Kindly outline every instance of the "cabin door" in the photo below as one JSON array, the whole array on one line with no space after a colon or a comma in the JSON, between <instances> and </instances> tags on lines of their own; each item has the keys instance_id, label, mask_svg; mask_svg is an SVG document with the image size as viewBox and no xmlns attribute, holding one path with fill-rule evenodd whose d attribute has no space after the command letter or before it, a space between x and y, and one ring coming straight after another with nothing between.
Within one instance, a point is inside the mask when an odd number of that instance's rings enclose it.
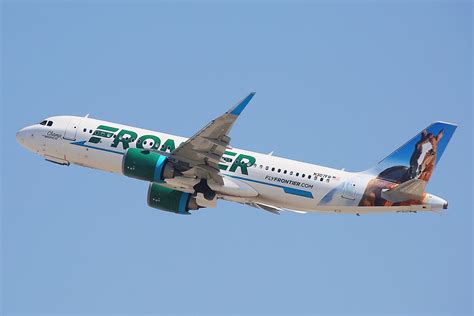
<instances>
[{"instance_id":1,"label":"cabin door","mask_svg":"<svg viewBox=\"0 0 474 316\"><path fill-rule=\"evenodd\" d=\"M72 140L72 141L76 140L76 138L77 132L79 128L79 124L81 120L81 118L72 117L65 131L64 137L63 138L68 140Z\"/></svg>"},{"instance_id":2,"label":"cabin door","mask_svg":"<svg viewBox=\"0 0 474 316\"><path fill-rule=\"evenodd\" d=\"M343 192L342 197L347 199L354 200L355 200L357 187L355 179L351 179L347 181L346 181Z\"/></svg>"}]
</instances>

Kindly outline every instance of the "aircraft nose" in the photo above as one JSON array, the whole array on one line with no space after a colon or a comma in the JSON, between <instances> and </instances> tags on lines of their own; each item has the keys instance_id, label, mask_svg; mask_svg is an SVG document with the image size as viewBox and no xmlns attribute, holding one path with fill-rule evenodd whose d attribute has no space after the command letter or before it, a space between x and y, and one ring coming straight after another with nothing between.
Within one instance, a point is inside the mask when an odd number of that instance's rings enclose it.
<instances>
[{"instance_id":1,"label":"aircraft nose","mask_svg":"<svg viewBox=\"0 0 474 316\"><path fill-rule=\"evenodd\" d=\"M19 144L28 149L30 149L31 145L34 135L32 128L33 127L28 126L19 130L16 134L16 139Z\"/></svg>"},{"instance_id":2,"label":"aircraft nose","mask_svg":"<svg viewBox=\"0 0 474 316\"><path fill-rule=\"evenodd\" d=\"M20 129L16 134L16 139L18 143L23 144L25 141L25 129L27 128L22 128L24 129Z\"/></svg>"}]
</instances>

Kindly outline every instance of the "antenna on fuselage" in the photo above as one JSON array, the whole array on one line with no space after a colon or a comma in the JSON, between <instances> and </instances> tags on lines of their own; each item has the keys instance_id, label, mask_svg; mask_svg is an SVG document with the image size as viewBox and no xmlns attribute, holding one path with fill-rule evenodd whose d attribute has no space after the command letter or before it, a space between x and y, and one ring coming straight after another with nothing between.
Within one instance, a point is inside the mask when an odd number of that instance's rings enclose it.
<instances>
[{"instance_id":1,"label":"antenna on fuselage","mask_svg":"<svg viewBox=\"0 0 474 316\"><path fill-rule=\"evenodd\" d=\"M88 113L83 117L88 118L89 117L89 113Z\"/></svg>"}]
</instances>

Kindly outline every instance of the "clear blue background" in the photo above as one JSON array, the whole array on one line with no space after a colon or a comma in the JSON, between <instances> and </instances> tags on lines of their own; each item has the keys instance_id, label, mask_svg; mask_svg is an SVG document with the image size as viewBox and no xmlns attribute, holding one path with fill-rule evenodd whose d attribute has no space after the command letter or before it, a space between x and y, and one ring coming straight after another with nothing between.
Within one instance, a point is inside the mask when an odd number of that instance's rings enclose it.
<instances>
[{"instance_id":1,"label":"clear blue background","mask_svg":"<svg viewBox=\"0 0 474 316\"><path fill-rule=\"evenodd\" d=\"M472 3L460 2L323 3L205 3L20 2L2 2L2 261L2 309L4 314L287 314L425 314L466 315L472 313ZM435 120L455 121L459 126L428 186L428 190L449 200L451 208L443 215L431 213L360 216L312 214L274 215L233 203L221 202L217 209L200 210L191 216L179 216L146 207L147 183L76 166L62 167L46 162L15 142L16 130L55 114L84 115L188 137L254 89L257 94L232 131L233 146L349 170L365 170Z\"/></svg>"}]
</instances>

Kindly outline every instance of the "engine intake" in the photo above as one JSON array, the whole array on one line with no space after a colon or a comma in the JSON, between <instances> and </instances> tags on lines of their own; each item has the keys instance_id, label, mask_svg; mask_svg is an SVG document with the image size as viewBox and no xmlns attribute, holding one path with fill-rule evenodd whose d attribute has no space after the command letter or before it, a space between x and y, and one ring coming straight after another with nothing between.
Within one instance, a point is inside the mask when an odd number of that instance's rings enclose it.
<instances>
[{"instance_id":1,"label":"engine intake","mask_svg":"<svg viewBox=\"0 0 474 316\"><path fill-rule=\"evenodd\" d=\"M196 202L196 198L189 193L179 191L168 188L152 182L149 187L148 191L147 202L150 207L155 208L166 211L181 214L190 214L188 210L196 210L200 208Z\"/></svg>"},{"instance_id":2,"label":"engine intake","mask_svg":"<svg viewBox=\"0 0 474 316\"><path fill-rule=\"evenodd\" d=\"M161 182L165 179L172 178L175 176L175 170L169 162L167 157L154 151L135 148L129 148L124 155L122 163L122 171L124 175L134 178L154 182Z\"/></svg>"}]
</instances>

